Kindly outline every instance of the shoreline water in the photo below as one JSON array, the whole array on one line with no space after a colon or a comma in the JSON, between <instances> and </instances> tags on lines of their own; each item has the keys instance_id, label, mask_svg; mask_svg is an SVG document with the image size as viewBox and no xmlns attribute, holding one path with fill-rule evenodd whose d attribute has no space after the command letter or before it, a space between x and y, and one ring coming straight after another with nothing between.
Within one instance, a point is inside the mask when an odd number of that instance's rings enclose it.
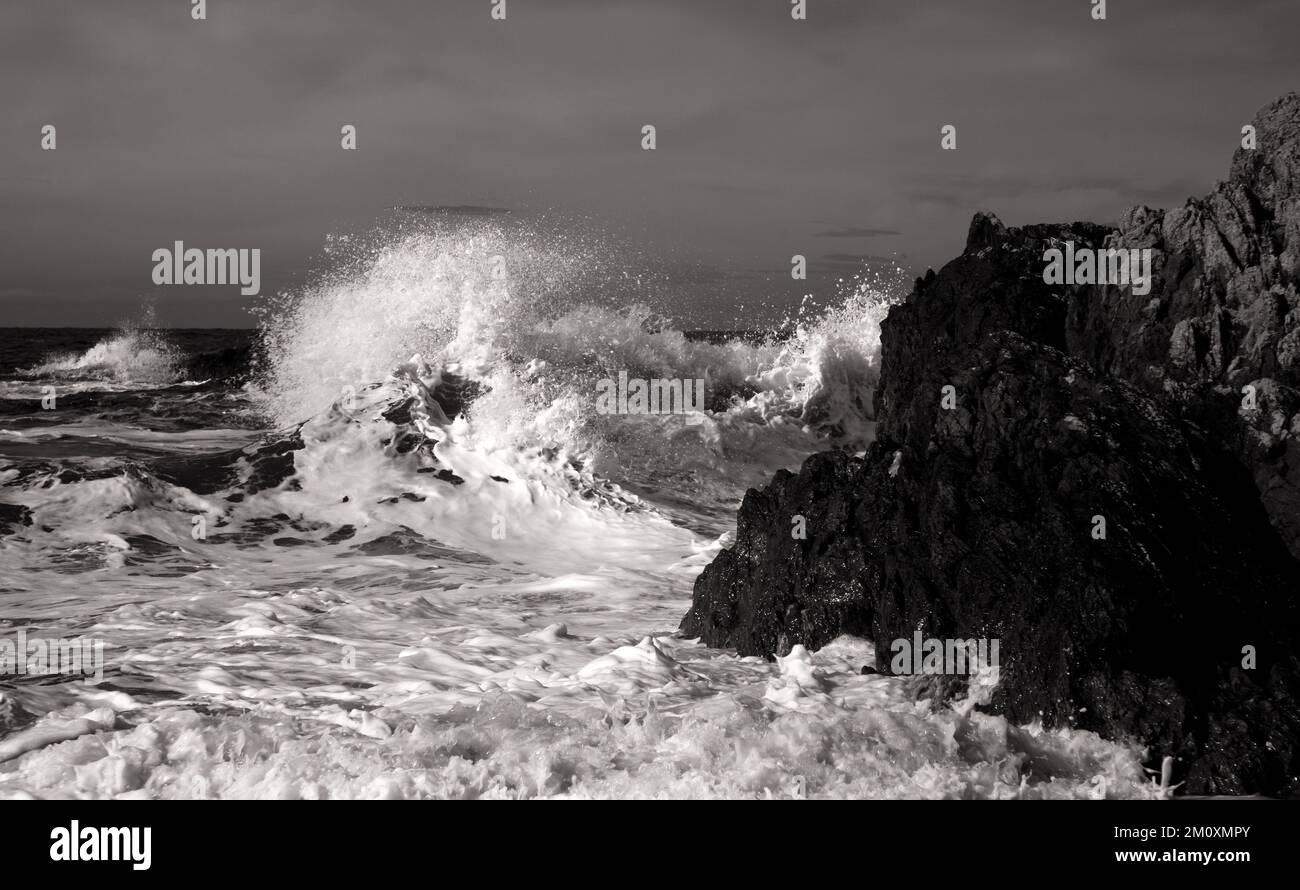
<instances>
[{"instance_id":1,"label":"shoreline water","mask_svg":"<svg viewBox=\"0 0 1300 890\"><path fill-rule=\"evenodd\" d=\"M807 361L821 334L762 348L713 335L674 340L650 333L645 345L788 363L776 374L759 366L734 405L707 408L708 424L672 427L672 418L619 417L588 452L553 453L518 438L518 402L440 421L417 368L357 393L349 414L327 410L286 433L253 421L263 410L244 385L130 384L131 368L99 368L101 386L63 397L54 413L5 395L0 454L1 629L39 628L47 635L93 634L105 640L105 682L37 685L2 677L0 796L63 794L90 797L750 797L1151 796L1137 751L1090 736L1016 727L966 706L927 705L903 680L862 674L875 657L869 643L849 638L772 663L702 646L675 633L695 576L728 539L743 490L826 441L809 423L832 415L792 398L820 361L844 361L839 346ZM45 379L82 375L84 355L119 334L109 331ZM1054 749L1057 766L1043 772L1037 752Z\"/></svg>"}]
</instances>

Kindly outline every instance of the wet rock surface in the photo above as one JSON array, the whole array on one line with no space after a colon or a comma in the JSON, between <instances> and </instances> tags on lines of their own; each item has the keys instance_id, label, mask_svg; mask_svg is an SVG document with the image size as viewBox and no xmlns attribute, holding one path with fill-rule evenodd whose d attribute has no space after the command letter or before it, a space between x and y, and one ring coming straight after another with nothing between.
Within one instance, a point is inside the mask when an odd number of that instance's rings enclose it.
<instances>
[{"instance_id":1,"label":"wet rock surface","mask_svg":"<svg viewBox=\"0 0 1300 890\"><path fill-rule=\"evenodd\" d=\"M736 542L700 574L682 632L751 655L785 654L795 644L817 647L846 632L875 640L879 671L889 672L890 643L920 630L928 637L1000 639L1000 682L988 707L1016 722L1082 728L1148 745L1153 764L1170 754L1185 792L1295 794L1300 788L1300 679L1296 598L1300 591L1300 345L1300 98L1292 93L1259 112L1255 150L1238 150L1228 182L1177 210L1133 209L1113 228L1084 223L1009 228L989 214L975 216L964 254L922 280L884 324L877 440L861 460L836 451L811 456L797 474L780 471L766 488L749 491L739 512ZM1150 292L1129 286L1044 283L1044 252L1070 242L1077 248L1151 249Z\"/></svg>"}]
</instances>

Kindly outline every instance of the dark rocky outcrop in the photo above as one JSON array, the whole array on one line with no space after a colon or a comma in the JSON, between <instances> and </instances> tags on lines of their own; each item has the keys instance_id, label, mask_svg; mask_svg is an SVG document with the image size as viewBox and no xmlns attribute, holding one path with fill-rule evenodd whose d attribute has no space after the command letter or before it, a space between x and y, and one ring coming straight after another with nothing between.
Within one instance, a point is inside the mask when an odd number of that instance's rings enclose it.
<instances>
[{"instance_id":1,"label":"dark rocky outcrop","mask_svg":"<svg viewBox=\"0 0 1300 890\"><path fill-rule=\"evenodd\" d=\"M783 654L795 642L818 647L843 632L872 638L881 654L876 669L889 672L889 643L921 629L928 638L999 638L1001 681L988 707L1018 722L1068 725L1145 743L1154 759L1176 756L1176 776L1190 793L1300 793L1300 617L1300 297L1300 97L1292 94L1263 109L1256 121L1258 147L1237 152L1229 182L1177 211L1134 209L1114 228L1081 223L1007 228L989 214L975 217L963 255L924 279L884 323L877 440L861 460L835 451L811 457L796 475L781 471L765 489L748 492L740 510L736 542L700 574L683 632L746 654ZM1043 281L1044 251L1071 240L1078 247L1152 248L1154 275L1149 295L1118 286L1050 285ZM795 516L807 517L806 540L791 534ZM1242 666L1247 645L1257 654L1254 668Z\"/></svg>"}]
</instances>

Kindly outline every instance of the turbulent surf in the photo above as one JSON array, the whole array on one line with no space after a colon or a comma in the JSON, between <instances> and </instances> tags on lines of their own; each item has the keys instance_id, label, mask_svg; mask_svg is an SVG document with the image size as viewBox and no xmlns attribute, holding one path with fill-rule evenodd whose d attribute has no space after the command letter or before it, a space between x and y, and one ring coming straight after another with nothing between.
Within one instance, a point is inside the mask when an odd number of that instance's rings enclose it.
<instances>
[{"instance_id":1,"label":"turbulent surf","mask_svg":"<svg viewBox=\"0 0 1300 890\"><path fill-rule=\"evenodd\" d=\"M265 301L256 334L158 331L146 323L115 331L6 333L0 371L0 637L103 641L102 678L13 671L0 678L0 795L7 797L1136 797L1156 794L1141 768L1141 750L1084 733L1014 725L974 708L986 690L975 682L965 700L939 705L908 680L862 672L873 660L870 643L846 636L813 653L799 647L773 662L708 648L676 633L697 574L729 539L744 490L828 447L858 452L871 440L881 321L903 289L891 278L848 281L840 303L769 332L689 332L637 297L638 282L599 241L479 228L399 231L369 242L332 243L332 270L298 293ZM705 382L699 411L597 411L601 385L622 379Z\"/></svg>"}]
</instances>

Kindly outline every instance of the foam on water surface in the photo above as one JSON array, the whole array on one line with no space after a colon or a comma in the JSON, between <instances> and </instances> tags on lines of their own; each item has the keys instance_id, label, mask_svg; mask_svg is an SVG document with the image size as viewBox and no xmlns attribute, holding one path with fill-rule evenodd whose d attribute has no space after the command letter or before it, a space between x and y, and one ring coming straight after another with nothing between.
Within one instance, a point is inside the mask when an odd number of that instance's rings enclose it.
<instances>
[{"instance_id":1,"label":"foam on water surface","mask_svg":"<svg viewBox=\"0 0 1300 890\"><path fill-rule=\"evenodd\" d=\"M19 677L0 680L0 796L343 798L436 797L1153 797L1136 748L1082 733L1013 726L966 703L932 704L902 679L860 673L875 658L868 642L844 637L813 653L799 647L774 662L711 649L675 634L697 574L730 539L743 490L826 446L860 449L871 439L880 324L893 296L863 285L832 312L799 320L785 339L691 340L643 308L567 299L594 251L478 232L469 235L413 234L394 240L265 317L268 367L256 387L215 392L150 373L111 343L24 370L0 391L0 639L22 630L47 637L103 640L104 679ZM675 416L610 416L593 411L596 382L619 374L708 380L705 411ZM48 380L97 402L50 417L18 404ZM270 416L262 429L247 429L251 410ZM496 256L506 256L509 276L493 276Z\"/></svg>"}]
</instances>

